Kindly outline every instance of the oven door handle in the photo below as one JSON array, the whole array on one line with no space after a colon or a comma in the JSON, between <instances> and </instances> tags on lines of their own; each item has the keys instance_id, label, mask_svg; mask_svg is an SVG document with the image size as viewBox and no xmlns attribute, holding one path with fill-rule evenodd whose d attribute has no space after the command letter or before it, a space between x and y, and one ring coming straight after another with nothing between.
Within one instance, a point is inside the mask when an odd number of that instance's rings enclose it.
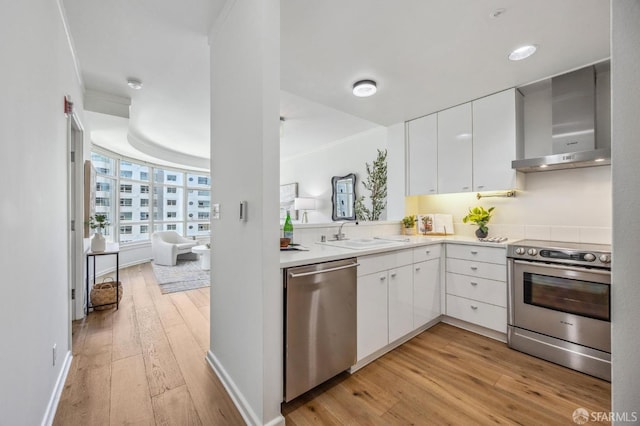
<instances>
[{"instance_id":1,"label":"oven door handle","mask_svg":"<svg viewBox=\"0 0 640 426\"><path fill-rule=\"evenodd\" d=\"M578 266L567 264L549 264L536 262L532 262L523 260L518 260L512 259L512 262L516 264L528 265L561 270L573 270L590 273L602 275L611 275L611 270L594 269L586 268Z\"/></svg>"}]
</instances>

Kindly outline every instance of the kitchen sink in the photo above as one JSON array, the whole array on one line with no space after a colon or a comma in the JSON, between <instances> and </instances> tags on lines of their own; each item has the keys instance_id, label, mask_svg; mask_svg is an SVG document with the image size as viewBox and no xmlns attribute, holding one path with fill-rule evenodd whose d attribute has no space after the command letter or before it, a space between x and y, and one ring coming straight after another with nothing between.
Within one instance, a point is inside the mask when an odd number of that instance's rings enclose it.
<instances>
[{"instance_id":1,"label":"kitchen sink","mask_svg":"<svg viewBox=\"0 0 640 426\"><path fill-rule=\"evenodd\" d=\"M405 244L408 240L388 240L376 238L360 238L356 239L352 239L329 241L319 243L325 245L339 247L353 249L367 249L372 248L385 247L400 246Z\"/></svg>"}]
</instances>

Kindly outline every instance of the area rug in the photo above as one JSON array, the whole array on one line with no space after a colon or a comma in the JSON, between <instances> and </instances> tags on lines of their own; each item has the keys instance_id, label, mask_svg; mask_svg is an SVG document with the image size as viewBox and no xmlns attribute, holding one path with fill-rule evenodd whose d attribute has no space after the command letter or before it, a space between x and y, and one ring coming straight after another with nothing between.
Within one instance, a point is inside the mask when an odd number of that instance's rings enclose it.
<instances>
[{"instance_id":1,"label":"area rug","mask_svg":"<svg viewBox=\"0 0 640 426\"><path fill-rule=\"evenodd\" d=\"M171 266L157 265L152 262L152 267L157 281L162 293L170 293L190 290L210 286L210 271L201 269L199 260L182 260L178 259L176 266Z\"/></svg>"}]
</instances>

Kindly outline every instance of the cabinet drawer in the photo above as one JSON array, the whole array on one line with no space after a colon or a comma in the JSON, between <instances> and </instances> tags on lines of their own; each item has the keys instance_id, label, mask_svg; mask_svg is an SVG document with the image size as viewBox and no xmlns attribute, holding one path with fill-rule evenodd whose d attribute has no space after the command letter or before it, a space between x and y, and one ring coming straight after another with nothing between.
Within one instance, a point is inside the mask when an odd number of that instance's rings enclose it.
<instances>
[{"instance_id":1,"label":"cabinet drawer","mask_svg":"<svg viewBox=\"0 0 640 426\"><path fill-rule=\"evenodd\" d=\"M449 272L476 277L500 281L506 281L507 276L506 269L506 265L502 265L482 262L447 258L446 265L446 271Z\"/></svg>"},{"instance_id":2,"label":"cabinet drawer","mask_svg":"<svg viewBox=\"0 0 640 426\"><path fill-rule=\"evenodd\" d=\"M447 244L447 257L450 258L462 259L493 263L506 265L506 249L503 247L487 247L471 245L451 244Z\"/></svg>"},{"instance_id":3,"label":"cabinet drawer","mask_svg":"<svg viewBox=\"0 0 640 426\"><path fill-rule=\"evenodd\" d=\"M507 312L506 308L497 306L452 295L447 295L446 300L447 305L446 310L447 315L456 318L488 328L504 333L507 331Z\"/></svg>"},{"instance_id":4,"label":"cabinet drawer","mask_svg":"<svg viewBox=\"0 0 640 426\"><path fill-rule=\"evenodd\" d=\"M432 245L424 246L413 249L413 262L417 263L438 258L441 256L441 244L436 244Z\"/></svg>"},{"instance_id":5,"label":"cabinet drawer","mask_svg":"<svg viewBox=\"0 0 640 426\"><path fill-rule=\"evenodd\" d=\"M507 290L505 281L497 281L458 274L450 273L446 273L446 290L447 294L463 297L502 307L506 307L507 299Z\"/></svg>"},{"instance_id":6,"label":"cabinet drawer","mask_svg":"<svg viewBox=\"0 0 640 426\"><path fill-rule=\"evenodd\" d=\"M361 276L402 266L413 264L413 254L411 249L406 250L401 250L380 254L358 257L359 266L357 275Z\"/></svg>"}]
</instances>

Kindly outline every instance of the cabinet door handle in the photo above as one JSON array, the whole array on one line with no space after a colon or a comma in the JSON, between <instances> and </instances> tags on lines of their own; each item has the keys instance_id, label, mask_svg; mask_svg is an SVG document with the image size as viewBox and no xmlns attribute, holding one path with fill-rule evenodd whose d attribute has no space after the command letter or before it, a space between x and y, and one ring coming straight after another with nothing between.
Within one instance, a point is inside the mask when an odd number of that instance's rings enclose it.
<instances>
[{"instance_id":1,"label":"cabinet door handle","mask_svg":"<svg viewBox=\"0 0 640 426\"><path fill-rule=\"evenodd\" d=\"M476 310L478 309L478 306L474 305L470 305L471 309Z\"/></svg>"},{"instance_id":2,"label":"cabinet door handle","mask_svg":"<svg viewBox=\"0 0 640 426\"><path fill-rule=\"evenodd\" d=\"M478 253L478 251L474 250L472 250L469 252L473 255L479 254Z\"/></svg>"},{"instance_id":3,"label":"cabinet door handle","mask_svg":"<svg viewBox=\"0 0 640 426\"><path fill-rule=\"evenodd\" d=\"M435 192L435 189L430 189L429 192Z\"/></svg>"},{"instance_id":4,"label":"cabinet door handle","mask_svg":"<svg viewBox=\"0 0 640 426\"><path fill-rule=\"evenodd\" d=\"M428 256L430 254L430 250L426 250L425 252Z\"/></svg>"},{"instance_id":5,"label":"cabinet door handle","mask_svg":"<svg viewBox=\"0 0 640 426\"><path fill-rule=\"evenodd\" d=\"M473 286L477 286L479 284L476 282L471 282L469 283Z\"/></svg>"},{"instance_id":6,"label":"cabinet door handle","mask_svg":"<svg viewBox=\"0 0 640 426\"><path fill-rule=\"evenodd\" d=\"M484 185L478 185L477 188L480 189L484 188Z\"/></svg>"},{"instance_id":7,"label":"cabinet door handle","mask_svg":"<svg viewBox=\"0 0 640 426\"><path fill-rule=\"evenodd\" d=\"M476 266L471 266L470 269L474 271L475 271L479 268Z\"/></svg>"},{"instance_id":8,"label":"cabinet door handle","mask_svg":"<svg viewBox=\"0 0 640 426\"><path fill-rule=\"evenodd\" d=\"M462 187L463 190L467 190L470 188L467 186Z\"/></svg>"},{"instance_id":9,"label":"cabinet door handle","mask_svg":"<svg viewBox=\"0 0 640 426\"><path fill-rule=\"evenodd\" d=\"M393 273L389 275L393 278L395 278L397 274L395 273Z\"/></svg>"},{"instance_id":10,"label":"cabinet door handle","mask_svg":"<svg viewBox=\"0 0 640 426\"><path fill-rule=\"evenodd\" d=\"M414 270L419 271L422 269L420 267L415 267L417 268Z\"/></svg>"},{"instance_id":11,"label":"cabinet door handle","mask_svg":"<svg viewBox=\"0 0 640 426\"><path fill-rule=\"evenodd\" d=\"M381 276L380 279L380 281L385 281L386 280L386 276Z\"/></svg>"}]
</instances>

